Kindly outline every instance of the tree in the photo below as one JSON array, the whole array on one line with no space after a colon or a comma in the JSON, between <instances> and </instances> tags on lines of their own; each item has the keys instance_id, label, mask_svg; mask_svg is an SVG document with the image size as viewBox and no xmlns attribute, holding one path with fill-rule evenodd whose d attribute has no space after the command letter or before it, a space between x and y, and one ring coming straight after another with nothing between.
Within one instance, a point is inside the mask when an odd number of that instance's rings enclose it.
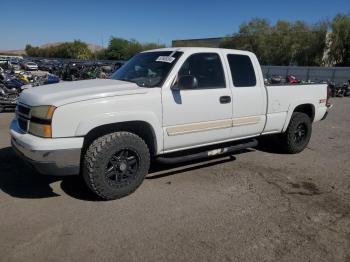
<instances>
[{"instance_id":1,"label":"tree","mask_svg":"<svg viewBox=\"0 0 350 262\"><path fill-rule=\"evenodd\" d=\"M249 23L245 23L240 26L239 32L231 37L226 37L220 45L220 47L227 48L232 48L236 49L247 50L255 53L263 64L267 63L267 56L266 58L267 52L266 47L267 36L271 34L271 27L268 21L265 19L254 18Z\"/></svg>"},{"instance_id":2,"label":"tree","mask_svg":"<svg viewBox=\"0 0 350 262\"><path fill-rule=\"evenodd\" d=\"M67 56L71 58L80 59L89 59L92 57L92 53L89 49L87 44L78 40L76 40L72 43L68 43L66 44L66 48Z\"/></svg>"},{"instance_id":3,"label":"tree","mask_svg":"<svg viewBox=\"0 0 350 262\"><path fill-rule=\"evenodd\" d=\"M124 54L125 51L129 41L121 38L111 37L109 44L106 51L106 55L108 59L115 60L121 60L125 59Z\"/></svg>"},{"instance_id":4,"label":"tree","mask_svg":"<svg viewBox=\"0 0 350 262\"><path fill-rule=\"evenodd\" d=\"M105 58L107 59L118 60L127 60L131 58L133 56L138 53L146 50L160 48L165 46L154 43L150 43L142 44L136 40L134 39L128 40L121 38L115 37L111 37L109 44L105 52Z\"/></svg>"},{"instance_id":5,"label":"tree","mask_svg":"<svg viewBox=\"0 0 350 262\"><path fill-rule=\"evenodd\" d=\"M305 66L320 65L322 62L322 58L325 46L327 30L327 23L323 22L315 25L309 25L304 22L300 21L293 23L280 20L274 26L270 25L266 19L255 19L247 23L242 24L238 33L230 37L225 38L220 45L221 47L247 50L255 53L262 64L275 65L294 65Z\"/></svg>"},{"instance_id":6,"label":"tree","mask_svg":"<svg viewBox=\"0 0 350 262\"><path fill-rule=\"evenodd\" d=\"M330 35L330 42L328 58L331 64L335 64L337 66L350 66L350 14L344 15L339 13L333 20L331 24L332 33Z\"/></svg>"},{"instance_id":7,"label":"tree","mask_svg":"<svg viewBox=\"0 0 350 262\"><path fill-rule=\"evenodd\" d=\"M129 59L134 56L134 55L143 51L143 46L139 42L134 39L131 39L128 43L126 47L123 51L124 51L124 53L123 55L125 59Z\"/></svg>"},{"instance_id":8,"label":"tree","mask_svg":"<svg viewBox=\"0 0 350 262\"><path fill-rule=\"evenodd\" d=\"M321 22L317 24L313 25L309 25L304 22L299 21L294 24L292 30L292 34L293 39L291 49L291 64L294 64L302 66L321 66L322 62L323 55L326 47L326 38L328 26L328 22Z\"/></svg>"},{"instance_id":9,"label":"tree","mask_svg":"<svg viewBox=\"0 0 350 262\"><path fill-rule=\"evenodd\" d=\"M162 44L150 43L144 43L142 47L143 51L150 50L154 49L163 48L166 46Z\"/></svg>"},{"instance_id":10,"label":"tree","mask_svg":"<svg viewBox=\"0 0 350 262\"><path fill-rule=\"evenodd\" d=\"M278 21L275 26L271 27L270 34L265 35L265 43L264 47L266 51L265 56L265 60L267 64L276 65L288 65L292 64L292 54L291 47L293 43L292 29L293 25L288 22L284 21Z\"/></svg>"},{"instance_id":11,"label":"tree","mask_svg":"<svg viewBox=\"0 0 350 262\"><path fill-rule=\"evenodd\" d=\"M30 56L34 57L38 56L39 47L38 49L38 47L34 47L29 44L27 44L25 48L25 50L28 56Z\"/></svg>"}]
</instances>

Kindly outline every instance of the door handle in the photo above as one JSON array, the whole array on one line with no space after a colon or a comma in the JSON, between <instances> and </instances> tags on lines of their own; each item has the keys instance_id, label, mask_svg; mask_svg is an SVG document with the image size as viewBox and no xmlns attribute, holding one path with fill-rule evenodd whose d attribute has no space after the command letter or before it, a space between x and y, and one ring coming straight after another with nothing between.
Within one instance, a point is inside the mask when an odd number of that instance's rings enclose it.
<instances>
[{"instance_id":1,"label":"door handle","mask_svg":"<svg viewBox=\"0 0 350 262\"><path fill-rule=\"evenodd\" d=\"M219 100L221 104L226 104L231 102L231 97L229 96L221 96Z\"/></svg>"}]
</instances>

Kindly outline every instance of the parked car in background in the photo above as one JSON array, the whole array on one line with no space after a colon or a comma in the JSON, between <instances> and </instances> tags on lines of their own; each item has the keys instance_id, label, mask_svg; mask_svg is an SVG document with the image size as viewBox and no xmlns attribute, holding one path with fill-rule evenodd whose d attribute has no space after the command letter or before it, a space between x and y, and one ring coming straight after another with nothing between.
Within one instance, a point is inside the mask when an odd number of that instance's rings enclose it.
<instances>
[{"instance_id":1,"label":"parked car in background","mask_svg":"<svg viewBox=\"0 0 350 262\"><path fill-rule=\"evenodd\" d=\"M21 68L20 63L16 61L10 61L9 64L10 62L10 67L14 73L19 73Z\"/></svg>"},{"instance_id":2,"label":"parked car in background","mask_svg":"<svg viewBox=\"0 0 350 262\"><path fill-rule=\"evenodd\" d=\"M17 90L13 88L10 89L5 86L6 85L0 84L0 113L7 109L14 109L16 106L18 98L18 90Z\"/></svg>"},{"instance_id":3,"label":"parked car in background","mask_svg":"<svg viewBox=\"0 0 350 262\"><path fill-rule=\"evenodd\" d=\"M24 69L29 71L34 70L38 70L38 65L36 63L32 62L28 61L30 62L25 62L23 63L23 67Z\"/></svg>"},{"instance_id":4,"label":"parked car in background","mask_svg":"<svg viewBox=\"0 0 350 262\"><path fill-rule=\"evenodd\" d=\"M283 84L265 85L261 68L257 58L253 53L238 50L211 48L166 48L143 52L133 58L112 75L111 79L98 79L55 84L24 90L20 96L15 118L11 124L12 145L16 152L40 172L53 175L67 175L82 174L88 187L96 194L105 199L117 199L134 192L141 184L148 172L151 159L166 162L173 162L229 153L246 148L257 146L257 137L274 134L277 138L276 146L291 154L298 153L305 149L310 139L312 131L312 124L325 118L329 106L327 84Z\"/></svg>"}]
</instances>

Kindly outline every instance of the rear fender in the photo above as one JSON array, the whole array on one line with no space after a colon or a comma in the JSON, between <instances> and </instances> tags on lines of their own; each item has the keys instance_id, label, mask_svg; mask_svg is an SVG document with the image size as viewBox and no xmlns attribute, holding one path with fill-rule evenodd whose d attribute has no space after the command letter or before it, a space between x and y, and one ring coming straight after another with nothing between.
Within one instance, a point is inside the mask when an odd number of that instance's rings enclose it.
<instances>
[{"instance_id":1,"label":"rear fender","mask_svg":"<svg viewBox=\"0 0 350 262\"><path fill-rule=\"evenodd\" d=\"M298 106L308 104L313 106L315 111L316 111L318 104L315 103L315 100L306 99L302 99L302 100L295 101L290 104L288 110L286 119L283 127L282 132L285 132L287 129L293 113Z\"/></svg>"}]
</instances>

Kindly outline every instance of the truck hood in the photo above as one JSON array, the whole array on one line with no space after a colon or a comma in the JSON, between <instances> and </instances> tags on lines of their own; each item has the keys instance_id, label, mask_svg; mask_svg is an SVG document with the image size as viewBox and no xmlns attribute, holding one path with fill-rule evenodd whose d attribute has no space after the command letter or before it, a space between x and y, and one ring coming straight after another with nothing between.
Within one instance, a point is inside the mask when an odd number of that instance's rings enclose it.
<instances>
[{"instance_id":1,"label":"truck hood","mask_svg":"<svg viewBox=\"0 0 350 262\"><path fill-rule=\"evenodd\" d=\"M107 79L95 79L93 80L86 80L70 82L66 82L30 88L23 91L20 96L19 102L30 106L49 105L59 106L80 101L95 99L106 97L146 93L148 88L143 88L133 83L123 81Z\"/></svg>"}]
</instances>

